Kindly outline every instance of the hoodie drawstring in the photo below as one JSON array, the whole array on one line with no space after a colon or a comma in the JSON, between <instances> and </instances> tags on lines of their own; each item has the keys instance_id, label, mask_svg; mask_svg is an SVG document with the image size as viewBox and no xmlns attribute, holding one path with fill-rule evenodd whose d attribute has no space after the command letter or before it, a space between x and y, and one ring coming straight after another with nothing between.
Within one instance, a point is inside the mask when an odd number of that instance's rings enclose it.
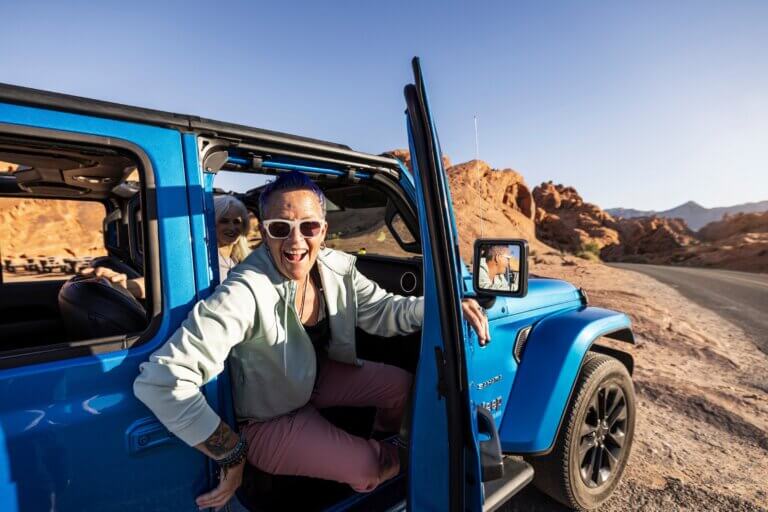
<instances>
[{"instance_id":1,"label":"hoodie drawstring","mask_svg":"<svg viewBox=\"0 0 768 512\"><path fill-rule=\"evenodd\" d=\"M284 302L284 307L283 324L285 332L285 339L283 345L283 358L284 374L287 378L287 354L288 332L288 323L287 319L288 313L288 301L293 299L292 294L292 286L289 282L287 296Z\"/></svg>"},{"instance_id":2,"label":"hoodie drawstring","mask_svg":"<svg viewBox=\"0 0 768 512\"><path fill-rule=\"evenodd\" d=\"M287 321L287 310L288 312L287 301L284 307L283 324L285 331L285 339L283 345L283 357L284 375L287 376L287 350L288 334L287 330L288 326Z\"/></svg>"}]
</instances>

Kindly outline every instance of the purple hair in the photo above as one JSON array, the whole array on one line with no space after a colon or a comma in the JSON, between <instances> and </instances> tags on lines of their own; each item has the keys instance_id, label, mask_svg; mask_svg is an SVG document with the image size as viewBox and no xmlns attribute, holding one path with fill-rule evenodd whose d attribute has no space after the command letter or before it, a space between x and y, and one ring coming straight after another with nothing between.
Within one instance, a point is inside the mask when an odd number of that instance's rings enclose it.
<instances>
[{"instance_id":1,"label":"purple hair","mask_svg":"<svg viewBox=\"0 0 768 512\"><path fill-rule=\"evenodd\" d=\"M308 177L304 174L298 171L293 171L279 175L277 179L265 186L262 190L259 199L259 215L261 220L264 220L264 213L269 199L274 193L297 190L307 190L312 192L317 196L321 206L324 219L326 212L326 199L321 189Z\"/></svg>"}]
</instances>

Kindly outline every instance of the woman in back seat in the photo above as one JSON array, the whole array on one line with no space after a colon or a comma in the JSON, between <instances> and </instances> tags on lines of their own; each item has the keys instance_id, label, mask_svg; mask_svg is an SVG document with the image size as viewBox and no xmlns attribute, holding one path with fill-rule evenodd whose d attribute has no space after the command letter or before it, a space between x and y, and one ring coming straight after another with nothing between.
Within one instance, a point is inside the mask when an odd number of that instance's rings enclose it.
<instances>
[{"instance_id":1,"label":"woman in back seat","mask_svg":"<svg viewBox=\"0 0 768 512\"><path fill-rule=\"evenodd\" d=\"M405 297L386 292L355 269L355 257L323 246L327 228L324 193L302 173L284 174L265 188L260 197L260 227L263 243L235 268L211 297L196 304L178 331L143 364L134 385L135 393L173 434L215 460L221 468L220 486L197 499L198 507L223 507L241 483L245 459L267 473L310 476L346 483L359 492L369 491L399 472L398 451L394 445L348 434L323 418L317 409L332 406L376 406L375 428L386 433L398 430L411 383L411 375L398 367L356 359L355 327L385 337L410 333L422 328L423 298ZM221 371L228 357L232 376L235 410L242 434L236 434L207 403L199 388ZM488 323L476 300L463 300L463 311L484 344L488 338Z\"/></svg>"},{"instance_id":2,"label":"woman in back seat","mask_svg":"<svg viewBox=\"0 0 768 512\"><path fill-rule=\"evenodd\" d=\"M223 195L214 197L214 205L216 224L216 235L220 281L224 281L230 270L245 259L250 252L247 241L247 237L250 227L250 219L246 206L235 197L228 195ZM94 268L87 268L81 271L81 275L93 275L106 278L114 285L127 289L135 297L141 300L145 298L145 281L143 277L128 279L125 273L118 272L107 267L98 267Z\"/></svg>"}]
</instances>

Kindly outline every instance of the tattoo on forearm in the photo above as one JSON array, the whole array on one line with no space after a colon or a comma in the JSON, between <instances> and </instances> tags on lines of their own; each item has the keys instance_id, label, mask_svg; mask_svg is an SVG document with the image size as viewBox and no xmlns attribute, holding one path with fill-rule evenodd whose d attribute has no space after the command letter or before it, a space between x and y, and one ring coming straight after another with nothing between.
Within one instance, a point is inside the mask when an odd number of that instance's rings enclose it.
<instances>
[{"instance_id":1,"label":"tattoo on forearm","mask_svg":"<svg viewBox=\"0 0 768 512\"><path fill-rule=\"evenodd\" d=\"M211 436L203 442L206 449L216 458L222 457L232 451L237 444L238 438L228 426L227 424L222 421Z\"/></svg>"}]
</instances>

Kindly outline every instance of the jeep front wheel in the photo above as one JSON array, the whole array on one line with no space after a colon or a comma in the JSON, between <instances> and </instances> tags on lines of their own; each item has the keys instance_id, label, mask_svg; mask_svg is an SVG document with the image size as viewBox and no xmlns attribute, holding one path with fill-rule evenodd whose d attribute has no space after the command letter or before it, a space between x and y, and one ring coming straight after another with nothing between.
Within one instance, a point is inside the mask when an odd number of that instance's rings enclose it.
<instances>
[{"instance_id":1,"label":"jeep front wheel","mask_svg":"<svg viewBox=\"0 0 768 512\"><path fill-rule=\"evenodd\" d=\"M558 501L577 510L588 510L596 508L608 499L619 482L627 462L633 439L635 419L635 396L631 378L623 364L613 358L603 355L588 353L579 376L553 449L548 455L529 459L535 470L534 484L543 492Z\"/></svg>"}]
</instances>

